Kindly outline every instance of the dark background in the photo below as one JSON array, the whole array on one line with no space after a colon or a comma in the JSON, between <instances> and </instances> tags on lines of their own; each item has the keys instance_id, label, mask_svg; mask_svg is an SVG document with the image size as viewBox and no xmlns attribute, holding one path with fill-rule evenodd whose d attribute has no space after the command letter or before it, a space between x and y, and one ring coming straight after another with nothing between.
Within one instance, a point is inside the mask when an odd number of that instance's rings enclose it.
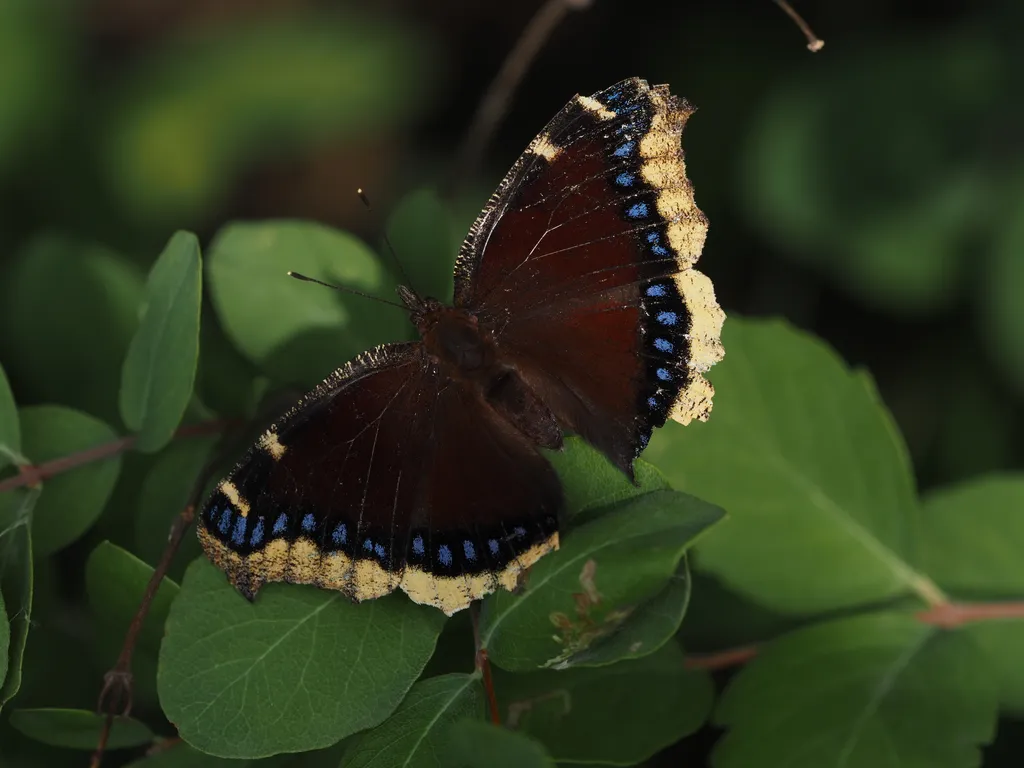
<instances>
[{"instance_id":1,"label":"dark background","mask_svg":"<svg viewBox=\"0 0 1024 768\"><path fill-rule=\"evenodd\" d=\"M699 268L711 276L727 313L783 316L835 347L849 363L869 368L905 436L922 489L1023 464L1024 316L1024 105L1021 97L1024 6L1015 0L971 2L802 1L796 6L827 44L813 55L797 29L771 0L715 0L655 3L597 1L590 10L568 16L535 62L486 156L480 177L462 180L453 205L465 227L524 146L574 93L592 93L630 75L665 83L699 107L684 134L689 174L712 229ZM539 2L350 2L302 0L4 0L0 5L0 287L26 252L58 233L68 265L88 243L107 248L141 277L175 229L195 230L205 246L223 223L240 218L305 217L353 231L377 244L384 217L397 200L416 188L448 183L465 129L481 95ZM42 381L30 347L13 341L30 329L0 307L0 357L20 405L50 401L69 386ZM33 325L89 327L90 318L43 298ZM367 188L376 209L368 214L353 192ZM74 377L74 366L57 367L50 376ZM994 752L1016 736L1006 727ZM67 355L90 355L88 345Z\"/></svg>"}]
</instances>

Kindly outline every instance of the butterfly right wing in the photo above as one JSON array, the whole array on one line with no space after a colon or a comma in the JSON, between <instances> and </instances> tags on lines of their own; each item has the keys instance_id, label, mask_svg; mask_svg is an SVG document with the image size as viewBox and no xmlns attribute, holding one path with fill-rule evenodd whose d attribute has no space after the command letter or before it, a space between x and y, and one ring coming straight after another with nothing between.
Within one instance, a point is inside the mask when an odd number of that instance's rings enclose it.
<instances>
[{"instance_id":1,"label":"butterfly right wing","mask_svg":"<svg viewBox=\"0 0 1024 768\"><path fill-rule=\"evenodd\" d=\"M437 606L450 614L501 586L512 589L522 571L557 544L557 516L562 496L555 472L530 443L496 415L475 391L445 377L418 343L386 345L365 354L327 379L263 435L211 496L200 515L198 535L207 555L245 596L252 598L264 583L278 581L312 584L341 591L356 601L375 598L401 587L416 601Z\"/></svg>"}]
</instances>

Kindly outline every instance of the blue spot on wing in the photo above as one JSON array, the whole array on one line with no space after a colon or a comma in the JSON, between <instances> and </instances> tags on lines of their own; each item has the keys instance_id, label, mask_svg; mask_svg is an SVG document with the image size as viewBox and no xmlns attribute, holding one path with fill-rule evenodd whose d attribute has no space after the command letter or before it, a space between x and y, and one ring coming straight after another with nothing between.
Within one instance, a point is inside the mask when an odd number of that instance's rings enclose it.
<instances>
[{"instance_id":1,"label":"blue spot on wing","mask_svg":"<svg viewBox=\"0 0 1024 768\"><path fill-rule=\"evenodd\" d=\"M671 326L676 324L677 320L677 316L675 312L667 311L662 311L655 317L660 324Z\"/></svg>"},{"instance_id":2,"label":"blue spot on wing","mask_svg":"<svg viewBox=\"0 0 1024 768\"><path fill-rule=\"evenodd\" d=\"M229 528L233 511L230 507L225 507L221 513L218 528L222 534L226 534Z\"/></svg>"},{"instance_id":3,"label":"blue spot on wing","mask_svg":"<svg viewBox=\"0 0 1024 768\"><path fill-rule=\"evenodd\" d=\"M314 515L311 513L306 513L303 518L301 524L302 531L307 533L311 532L315 529L316 523Z\"/></svg>"},{"instance_id":4,"label":"blue spot on wing","mask_svg":"<svg viewBox=\"0 0 1024 768\"><path fill-rule=\"evenodd\" d=\"M470 540L464 540L463 544L464 554L467 560L471 562L476 560L476 555L475 548L473 544Z\"/></svg>"},{"instance_id":5,"label":"blue spot on wing","mask_svg":"<svg viewBox=\"0 0 1024 768\"><path fill-rule=\"evenodd\" d=\"M264 520L261 516L257 521L257 523L250 537L250 545L253 547L258 547L263 543L264 535Z\"/></svg>"},{"instance_id":6,"label":"blue spot on wing","mask_svg":"<svg viewBox=\"0 0 1024 768\"><path fill-rule=\"evenodd\" d=\"M649 397L647 401L648 406L651 408L655 408L658 406L658 402L656 398L654 397Z\"/></svg>"},{"instance_id":7,"label":"blue spot on wing","mask_svg":"<svg viewBox=\"0 0 1024 768\"><path fill-rule=\"evenodd\" d=\"M659 368L656 370L656 374L659 379L663 381L671 381L672 377L671 373L667 369L663 368Z\"/></svg>"},{"instance_id":8,"label":"blue spot on wing","mask_svg":"<svg viewBox=\"0 0 1024 768\"><path fill-rule=\"evenodd\" d=\"M235 522L231 537L232 543L236 546L241 546L244 542L246 526L246 518L239 515Z\"/></svg>"},{"instance_id":9,"label":"blue spot on wing","mask_svg":"<svg viewBox=\"0 0 1024 768\"><path fill-rule=\"evenodd\" d=\"M616 184L623 187L628 187L632 186L635 180L635 174L624 172L615 177L615 182Z\"/></svg>"},{"instance_id":10,"label":"blue spot on wing","mask_svg":"<svg viewBox=\"0 0 1024 768\"><path fill-rule=\"evenodd\" d=\"M424 542L422 536L418 535L413 539L412 545L413 553L418 556L422 556L424 554L425 550Z\"/></svg>"},{"instance_id":11,"label":"blue spot on wing","mask_svg":"<svg viewBox=\"0 0 1024 768\"><path fill-rule=\"evenodd\" d=\"M499 543L497 539L488 539L488 545L489 549L492 555L497 555L499 551Z\"/></svg>"},{"instance_id":12,"label":"blue spot on wing","mask_svg":"<svg viewBox=\"0 0 1024 768\"><path fill-rule=\"evenodd\" d=\"M452 554L448 546L443 544L439 547L438 554L440 562L446 567L451 565L452 561Z\"/></svg>"},{"instance_id":13,"label":"blue spot on wing","mask_svg":"<svg viewBox=\"0 0 1024 768\"><path fill-rule=\"evenodd\" d=\"M379 543L374 546L374 552L380 560L385 561L387 553L383 545Z\"/></svg>"},{"instance_id":14,"label":"blue spot on wing","mask_svg":"<svg viewBox=\"0 0 1024 768\"><path fill-rule=\"evenodd\" d=\"M374 548L374 545L371 539L368 538L364 540L363 545L364 550L373 552Z\"/></svg>"},{"instance_id":15,"label":"blue spot on wing","mask_svg":"<svg viewBox=\"0 0 1024 768\"><path fill-rule=\"evenodd\" d=\"M516 526L513 530L513 535L517 538L522 538L526 536L526 531L524 527L520 526Z\"/></svg>"},{"instance_id":16,"label":"blue spot on wing","mask_svg":"<svg viewBox=\"0 0 1024 768\"><path fill-rule=\"evenodd\" d=\"M627 216L636 219L646 218L648 214L648 207L646 203L636 203L627 210Z\"/></svg>"},{"instance_id":17,"label":"blue spot on wing","mask_svg":"<svg viewBox=\"0 0 1024 768\"><path fill-rule=\"evenodd\" d=\"M654 345L659 351L667 353L673 353L674 345L666 339L656 338L654 342Z\"/></svg>"},{"instance_id":18,"label":"blue spot on wing","mask_svg":"<svg viewBox=\"0 0 1024 768\"><path fill-rule=\"evenodd\" d=\"M639 437L639 443L641 448L646 447L649 441L649 436L642 434Z\"/></svg>"},{"instance_id":19,"label":"blue spot on wing","mask_svg":"<svg viewBox=\"0 0 1024 768\"><path fill-rule=\"evenodd\" d=\"M646 295L652 297L663 297L667 294L664 285L653 285L648 287L646 291Z\"/></svg>"},{"instance_id":20,"label":"blue spot on wing","mask_svg":"<svg viewBox=\"0 0 1024 768\"><path fill-rule=\"evenodd\" d=\"M614 150L613 155L622 158L627 157L633 150L635 146L635 141L627 141Z\"/></svg>"},{"instance_id":21,"label":"blue spot on wing","mask_svg":"<svg viewBox=\"0 0 1024 768\"><path fill-rule=\"evenodd\" d=\"M670 253L667 249L660 245L652 246L651 250L655 255L660 256L666 256Z\"/></svg>"},{"instance_id":22,"label":"blue spot on wing","mask_svg":"<svg viewBox=\"0 0 1024 768\"><path fill-rule=\"evenodd\" d=\"M337 545L344 545L347 541L347 528L345 523L339 523L332 532L332 541Z\"/></svg>"},{"instance_id":23,"label":"blue spot on wing","mask_svg":"<svg viewBox=\"0 0 1024 768\"><path fill-rule=\"evenodd\" d=\"M285 513L281 513L276 520L272 530L272 535L280 535L286 530L288 522L288 518Z\"/></svg>"}]
</instances>

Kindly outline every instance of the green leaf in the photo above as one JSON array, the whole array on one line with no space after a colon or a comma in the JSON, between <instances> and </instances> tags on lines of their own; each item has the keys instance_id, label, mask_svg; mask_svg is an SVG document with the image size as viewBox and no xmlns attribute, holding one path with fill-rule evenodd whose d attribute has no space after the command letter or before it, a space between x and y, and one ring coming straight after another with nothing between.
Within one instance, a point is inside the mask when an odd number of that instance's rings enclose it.
<instances>
[{"instance_id":1,"label":"green leaf","mask_svg":"<svg viewBox=\"0 0 1024 768\"><path fill-rule=\"evenodd\" d=\"M691 580L685 554L675 573L660 591L633 611L612 634L598 638L589 647L551 667L557 669L584 666L602 666L629 659L641 658L658 650L674 636L681 626L690 600Z\"/></svg>"},{"instance_id":2,"label":"green leaf","mask_svg":"<svg viewBox=\"0 0 1024 768\"><path fill-rule=\"evenodd\" d=\"M445 768L451 763L446 744L451 724L463 718L480 719L483 715L483 694L478 675L452 674L423 680L415 684L393 715L361 738L355 747L346 752L341 768Z\"/></svg>"},{"instance_id":3,"label":"green leaf","mask_svg":"<svg viewBox=\"0 0 1024 768\"><path fill-rule=\"evenodd\" d=\"M452 758L450 764L454 768L556 768L555 763L540 744L527 737L506 729L484 722L466 720L456 724L451 730L451 742Z\"/></svg>"},{"instance_id":4,"label":"green leaf","mask_svg":"<svg viewBox=\"0 0 1024 768\"><path fill-rule=\"evenodd\" d=\"M686 670L682 650L673 641L645 658L592 669L576 669L556 672L546 671L517 675L500 674L495 681L495 687L509 724L542 742L551 756L560 763L599 763L613 765L635 765L700 728L710 715L715 689L707 672Z\"/></svg>"},{"instance_id":5,"label":"green leaf","mask_svg":"<svg viewBox=\"0 0 1024 768\"><path fill-rule=\"evenodd\" d=\"M137 312L143 293L142 275L134 265L107 249L49 234L32 239L16 256L0 280L0 324L18 331L0 335L0 355L8 374L22 393L30 393L34 402L59 403L80 409L113 423L119 416L117 397L124 357L138 322Z\"/></svg>"},{"instance_id":6,"label":"green leaf","mask_svg":"<svg viewBox=\"0 0 1024 768\"><path fill-rule=\"evenodd\" d=\"M38 489L28 489L0 495L0 584L9 618L11 637L7 656L6 675L0 686L0 709L19 692L22 680L22 666L32 620L34 579L31 528L29 523L40 494Z\"/></svg>"},{"instance_id":7,"label":"green leaf","mask_svg":"<svg viewBox=\"0 0 1024 768\"><path fill-rule=\"evenodd\" d=\"M249 760L231 760L202 753L183 742L179 742L173 746L161 749L145 757L130 763L127 768L247 768L254 763Z\"/></svg>"},{"instance_id":8,"label":"green leaf","mask_svg":"<svg viewBox=\"0 0 1024 768\"><path fill-rule=\"evenodd\" d=\"M647 462L639 459L634 462L636 486L600 452L578 437L567 437L562 451L544 451L545 455L559 474L566 503L566 514L574 519L574 524L579 524L589 517L588 513L652 491L669 489L670 485L659 469Z\"/></svg>"},{"instance_id":9,"label":"green leaf","mask_svg":"<svg viewBox=\"0 0 1024 768\"><path fill-rule=\"evenodd\" d=\"M241 19L205 30L204 35L170 34L154 42L134 61L124 82L116 85L97 165L109 175L109 182L121 205L117 212L151 224L205 219L235 188L239 174L259 162L292 161L340 141L342 165L368 162L373 170L385 136L420 113L429 100L432 64L438 59L426 46L423 36L392 21L377 21L345 7L334 6L319 12L293 12ZM362 71L375 73L371 79L354 75ZM352 206L359 206L351 187Z\"/></svg>"},{"instance_id":10,"label":"green leaf","mask_svg":"<svg viewBox=\"0 0 1024 768\"><path fill-rule=\"evenodd\" d=\"M939 631L906 615L878 613L826 622L791 633L770 644L732 680L722 697L715 719L730 730L716 745L712 760L716 768L749 767L820 768L824 766L876 768L881 765L918 766L933 768L974 768L982 763L979 746L988 743L995 735L997 684L985 659L967 635Z\"/></svg>"},{"instance_id":11,"label":"green leaf","mask_svg":"<svg viewBox=\"0 0 1024 768\"><path fill-rule=\"evenodd\" d=\"M401 265L408 277L412 287L419 295L432 297L450 305L453 299L453 266L459 247L459 239L451 212L433 189L420 189L406 195L397 205L389 217L387 227L390 242ZM395 277L401 280L401 270L395 269Z\"/></svg>"},{"instance_id":12,"label":"green leaf","mask_svg":"<svg viewBox=\"0 0 1024 768\"><path fill-rule=\"evenodd\" d=\"M179 231L173 235L151 270L146 287L146 304L139 327L132 340L123 366L120 399L121 416L128 428L139 433L136 448L145 452L154 452L169 442L181 419L192 395L198 357L201 297L201 256L197 238L191 233Z\"/></svg>"},{"instance_id":13,"label":"green leaf","mask_svg":"<svg viewBox=\"0 0 1024 768\"><path fill-rule=\"evenodd\" d=\"M723 517L723 511L694 498L670 491L655 491L625 502L595 519L568 532L559 551L543 558L532 568L522 596L500 591L486 600L481 620L481 641L494 663L510 671L561 665L599 639L614 632L633 611L664 588L678 566L685 551L701 533Z\"/></svg>"},{"instance_id":14,"label":"green leaf","mask_svg":"<svg viewBox=\"0 0 1024 768\"><path fill-rule=\"evenodd\" d=\"M194 484L209 459L219 437L196 437L172 442L156 458L155 462L146 475L138 496L134 530L135 554L153 567L157 565L166 547L169 531L187 503ZM186 533L168 573L176 580L183 576L186 565L203 553L197 537Z\"/></svg>"},{"instance_id":15,"label":"green leaf","mask_svg":"<svg viewBox=\"0 0 1024 768\"><path fill-rule=\"evenodd\" d=\"M10 626L3 598L2 590L0 592L0 687L2 687L6 678L9 661L8 657L10 648Z\"/></svg>"},{"instance_id":16,"label":"green leaf","mask_svg":"<svg viewBox=\"0 0 1024 768\"><path fill-rule=\"evenodd\" d=\"M14 397L2 365L0 365L0 469L11 463L25 463L20 451L21 447L20 426Z\"/></svg>"},{"instance_id":17,"label":"green leaf","mask_svg":"<svg viewBox=\"0 0 1024 768\"><path fill-rule=\"evenodd\" d=\"M663 470L674 486L727 508L731 519L703 542L696 554L695 566L712 572L730 587L775 611L812 613L889 599L913 591L934 602L938 589L911 563L911 543L919 513L912 475L902 441L866 375L851 372L825 344L779 321L750 321L730 317L723 338L727 358L711 372L716 392L712 419L683 428L671 424L660 430L646 456Z\"/></svg>"},{"instance_id":18,"label":"green leaf","mask_svg":"<svg viewBox=\"0 0 1024 768\"><path fill-rule=\"evenodd\" d=\"M106 635L118 641L111 649L116 659L116 652L138 608L154 569L125 550L105 540L93 550L86 563L85 584L90 607L98 625ZM138 638L136 650L156 654L159 650L170 605L179 592L178 585L164 577L150 605L150 609Z\"/></svg>"},{"instance_id":19,"label":"green leaf","mask_svg":"<svg viewBox=\"0 0 1024 768\"><path fill-rule=\"evenodd\" d=\"M289 270L394 301L394 284L377 257L362 241L347 233L312 223L288 221L230 224L219 232L209 250L208 267L211 296L226 333L247 357L282 381L311 385L348 360L379 343L400 340L408 329L407 313L378 302L291 279L286 275ZM267 323L268 313L272 313L273 323Z\"/></svg>"},{"instance_id":20,"label":"green leaf","mask_svg":"<svg viewBox=\"0 0 1024 768\"><path fill-rule=\"evenodd\" d=\"M14 709L10 716L10 722L17 730L35 740L55 746L90 751L95 750L105 717L98 713L82 710L71 709L39 708L39 709ZM107 744L107 749L117 749L140 746L153 741L153 734L145 724L128 717L118 717L114 719Z\"/></svg>"},{"instance_id":21,"label":"green leaf","mask_svg":"<svg viewBox=\"0 0 1024 768\"><path fill-rule=\"evenodd\" d=\"M275 584L265 587L254 602L248 602L229 585L223 573L203 558L189 566L179 596L171 608L161 649L158 683L162 708L186 741L204 752L225 757L260 757L282 752L304 751L330 745L357 731L379 724L393 712L430 658L445 618L438 610L414 604L398 595L354 605L340 593L302 586Z\"/></svg>"},{"instance_id":22,"label":"green leaf","mask_svg":"<svg viewBox=\"0 0 1024 768\"><path fill-rule=\"evenodd\" d=\"M34 544L36 555L45 555L61 549L77 539L88 530L100 515L115 486L121 466L120 455L111 456L87 463L45 480L43 493L35 508L32 520ZM31 406L20 410L24 451L36 465L115 441L117 436L105 423L83 413L59 406Z\"/></svg>"},{"instance_id":23,"label":"green leaf","mask_svg":"<svg viewBox=\"0 0 1024 768\"><path fill-rule=\"evenodd\" d=\"M934 492L925 498L925 525L922 530L921 551L927 570L943 588L966 599L1021 599L1024 594L1024 561L1020 558L1024 547L1024 475L1017 474L984 478ZM986 652L996 671L1001 693L1001 708L1015 715L1024 717L1024 619L974 622L963 628Z\"/></svg>"},{"instance_id":24,"label":"green leaf","mask_svg":"<svg viewBox=\"0 0 1024 768\"><path fill-rule=\"evenodd\" d=\"M990 267L981 274L979 310L987 331L981 337L986 341L996 360L1016 385L1018 391L1024 390L1024 321L1019 310L1019 297L1024 288L1024 261L1019 257L1024 250L1024 180L1017 182L1017 188L1004 196L1009 202L1003 215L1003 226L997 234L990 259Z\"/></svg>"}]
</instances>

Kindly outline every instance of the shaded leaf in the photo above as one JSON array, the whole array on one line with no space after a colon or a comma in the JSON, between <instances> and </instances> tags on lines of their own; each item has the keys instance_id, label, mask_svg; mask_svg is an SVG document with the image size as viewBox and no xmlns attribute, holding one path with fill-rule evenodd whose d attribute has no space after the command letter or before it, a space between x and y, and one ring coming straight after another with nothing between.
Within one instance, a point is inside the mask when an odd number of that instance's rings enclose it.
<instances>
[{"instance_id":1,"label":"shaded leaf","mask_svg":"<svg viewBox=\"0 0 1024 768\"><path fill-rule=\"evenodd\" d=\"M541 559L531 570L522 596L502 591L486 599L481 620L481 641L495 663L508 670L522 670L562 664L601 637L613 633L634 610L664 588L693 540L722 517L723 511L697 499L670 491L655 491L625 502L566 534L561 550Z\"/></svg>"},{"instance_id":2,"label":"shaded leaf","mask_svg":"<svg viewBox=\"0 0 1024 768\"><path fill-rule=\"evenodd\" d=\"M495 684L504 716L509 724L539 740L554 759L560 762L589 762L616 765L635 765L700 728L710 715L715 689L707 672L686 670L680 646L672 642L644 658L598 668L535 672L519 675L500 674Z\"/></svg>"},{"instance_id":3,"label":"shaded leaf","mask_svg":"<svg viewBox=\"0 0 1024 768\"><path fill-rule=\"evenodd\" d=\"M95 749L106 716L94 712L72 709L41 708L37 709L18 709L11 711L10 723L24 734L38 741L55 746L91 751ZM128 717L116 717L113 722L106 749L116 749L139 746L150 743L153 739L153 734L145 724Z\"/></svg>"},{"instance_id":4,"label":"shaded leaf","mask_svg":"<svg viewBox=\"0 0 1024 768\"><path fill-rule=\"evenodd\" d=\"M233 223L220 230L209 250L208 267L211 295L226 333L247 357L282 381L311 385L348 360L381 342L399 340L408 328L406 312L370 300L287 278L288 270L394 301L394 284L377 257L362 241L347 233L312 223L289 221L271 221L258 223ZM266 322L271 307L274 323Z\"/></svg>"},{"instance_id":5,"label":"shaded leaf","mask_svg":"<svg viewBox=\"0 0 1024 768\"><path fill-rule=\"evenodd\" d=\"M52 553L73 542L89 529L100 515L115 486L121 466L120 455L112 456L87 463L57 475L45 481L42 495L34 510L32 521L34 550L40 555ZM30 406L20 410L24 452L36 465L114 441L118 437L106 424L86 414L60 406Z\"/></svg>"},{"instance_id":6,"label":"shaded leaf","mask_svg":"<svg viewBox=\"0 0 1024 768\"><path fill-rule=\"evenodd\" d=\"M695 566L710 571L730 587L772 610L811 613L887 599L913 591L933 597L938 591L910 562L910 543L918 513L913 479L903 443L867 376L851 372L825 344L778 321L751 321L730 317L723 337L727 355L711 374L716 389L714 413L708 423L694 423L683 429L670 424L658 431L646 456L663 470L673 486L723 506L731 517L699 546Z\"/></svg>"},{"instance_id":7,"label":"shaded leaf","mask_svg":"<svg viewBox=\"0 0 1024 768\"><path fill-rule=\"evenodd\" d=\"M202 751L224 757L260 757L282 752L304 751L330 745L357 731L379 724L392 713L428 661L445 618L439 611L414 604L398 595L358 604L350 603L341 593L285 584L267 585L252 604L236 592L220 571L203 558L189 566L179 595L171 608L161 649L158 683L162 708L184 739Z\"/></svg>"},{"instance_id":8,"label":"shaded leaf","mask_svg":"<svg viewBox=\"0 0 1024 768\"><path fill-rule=\"evenodd\" d=\"M184 508L197 478L208 461L219 437L195 437L173 442L162 451L146 475L139 493L134 524L134 553L151 566L156 566L166 546L171 527ZM203 553L195 535L186 534L168 572L173 578L182 576L188 563Z\"/></svg>"},{"instance_id":9,"label":"shaded leaf","mask_svg":"<svg viewBox=\"0 0 1024 768\"><path fill-rule=\"evenodd\" d=\"M525 736L490 723L466 720L456 724L451 730L452 768L556 768L554 762L539 743Z\"/></svg>"},{"instance_id":10,"label":"shaded leaf","mask_svg":"<svg viewBox=\"0 0 1024 768\"><path fill-rule=\"evenodd\" d=\"M982 273L980 309L987 333L982 334L998 363L1015 384L1018 391L1024 391L1024 319L1019 309L1019 297L1024 289L1024 259L1019 258L1024 251L1024 180L1017 181L1017 188L1005 196L1009 202L1004 216L1005 226L997 233L990 260L990 267Z\"/></svg>"},{"instance_id":11,"label":"shaded leaf","mask_svg":"<svg viewBox=\"0 0 1024 768\"><path fill-rule=\"evenodd\" d=\"M0 495L0 582L8 617L11 636L7 656L6 675L0 686L0 709L19 692L22 680L22 666L32 619L34 582L31 527L29 522L40 494L40 490L30 489Z\"/></svg>"},{"instance_id":12,"label":"shaded leaf","mask_svg":"<svg viewBox=\"0 0 1024 768\"><path fill-rule=\"evenodd\" d=\"M0 687L2 687L6 678L9 661L8 657L10 648L10 625L3 599L2 591L0 591Z\"/></svg>"},{"instance_id":13,"label":"shaded leaf","mask_svg":"<svg viewBox=\"0 0 1024 768\"><path fill-rule=\"evenodd\" d=\"M59 403L78 408L112 422L120 418L117 399L123 359L138 322L137 311L143 292L143 277L133 264L103 247L78 243L66 237L46 235L36 237L21 249L0 281L0 323L19 332L0 335L0 359L21 393L30 393L35 403Z\"/></svg>"},{"instance_id":14,"label":"shaded leaf","mask_svg":"<svg viewBox=\"0 0 1024 768\"><path fill-rule=\"evenodd\" d=\"M179 742L173 745L130 763L127 768L247 768L255 763L249 760L231 760L202 753L184 742Z\"/></svg>"},{"instance_id":15,"label":"shaded leaf","mask_svg":"<svg viewBox=\"0 0 1024 768\"><path fill-rule=\"evenodd\" d=\"M567 515L575 518L573 524L579 524L590 517L589 513L651 491L669 489L669 484L659 469L646 461L638 459L634 463L636 486L599 451L578 437L567 437L562 451L544 451L545 455L559 474L565 499Z\"/></svg>"},{"instance_id":16,"label":"shaded leaf","mask_svg":"<svg viewBox=\"0 0 1024 768\"><path fill-rule=\"evenodd\" d=\"M198 355L201 297L201 259L198 240L192 233L180 231L174 234L153 266L146 285L146 305L139 327L132 340L123 367L120 394L121 415L128 428L139 433L135 448L145 452L155 452L170 440L182 417L192 395Z\"/></svg>"},{"instance_id":17,"label":"shaded leaf","mask_svg":"<svg viewBox=\"0 0 1024 768\"><path fill-rule=\"evenodd\" d=\"M2 365L0 365L0 469L11 463L24 463L20 451L21 447L20 426L15 401Z\"/></svg>"},{"instance_id":18,"label":"shaded leaf","mask_svg":"<svg viewBox=\"0 0 1024 768\"><path fill-rule=\"evenodd\" d=\"M153 571L151 567L130 553L105 540L93 550L86 563L85 584L91 610L105 636L117 640L109 650L114 652L111 661L115 658L122 639L138 608ZM164 577L153 599L144 625L138 637L136 650L154 654L158 652L170 606L179 591L178 585Z\"/></svg>"},{"instance_id":19,"label":"shaded leaf","mask_svg":"<svg viewBox=\"0 0 1024 768\"><path fill-rule=\"evenodd\" d=\"M633 611L612 634L598 638L590 647L566 659L552 668L559 669L582 666L602 666L624 660L640 658L655 652L673 637L682 624L690 600L691 583L687 559L685 554L675 573L660 591Z\"/></svg>"},{"instance_id":20,"label":"shaded leaf","mask_svg":"<svg viewBox=\"0 0 1024 768\"><path fill-rule=\"evenodd\" d=\"M434 189L420 189L410 193L400 200L388 218L387 231L398 260L407 275L412 287L419 295L432 297L450 305L453 299L453 266L460 242L451 212ZM401 281L401 270L395 269L394 276Z\"/></svg>"},{"instance_id":21,"label":"shaded leaf","mask_svg":"<svg viewBox=\"0 0 1024 768\"><path fill-rule=\"evenodd\" d=\"M966 634L941 632L906 615L878 613L831 621L796 631L770 644L732 680L723 695L715 719L729 730L716 746L712 759L716 768L759 766L796 768L830 766L874 768L884 765L972 768L981 764L980 747L995 736L997 691L996 681L982 654Z\"/></svg>"},{"instance_id":22,"label":"shaded leaf","mask_svg":"<svg viewBox=\"0 0 1024 768\"><path fill-rule=\"evenodd\" d=\"M934 492L925 498L925 525L922 530L921 552L926 568L942 587L965 599L1018 600L1024 591L1024 516L1024 474L987 477ZM974 622L963 628L985 651L997 674L1002 709L1024 717L1024 619Z\"/></svg>"},{"instance_id":23,"label":"shaded leaf","mask_svg":"<svg viewBox=\"0 0 1024 768\"><path fill-rule=\"evenodd\" d=\"M461 718L480 719L483 715L483 693L478 675L452 674L427 679L416 683L391 717L362 737L355 746L346 753L341 768L446 768L450 763L448 744L450 726Z\"/></svg>"}]
</instances>

